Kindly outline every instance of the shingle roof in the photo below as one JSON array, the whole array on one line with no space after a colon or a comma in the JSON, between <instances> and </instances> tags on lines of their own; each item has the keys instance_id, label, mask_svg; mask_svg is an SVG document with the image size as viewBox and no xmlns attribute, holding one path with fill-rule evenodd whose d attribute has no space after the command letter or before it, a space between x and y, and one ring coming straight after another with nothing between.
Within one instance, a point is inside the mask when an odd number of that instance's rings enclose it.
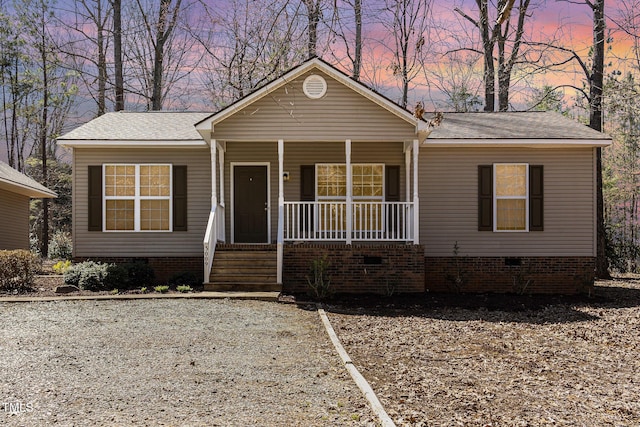
<instances>
[{"instance_id":1,"label":"shingle roof","mask_svg":"<svg viewBox=\"0 0 640 427\"><path fill-rule=\"evenodd\" d=\"M555 112L502 112L498 113L445 113L441 125L433 130L427 140L438 139L549 139L580 140L609 140L608 136Z\"/></svg>"},{"instance_id":2,"label":"shingle roof","mask_svg":"<svg viewBox=\"0 0 640 427\"><path fill-rule=\"evenodd\" d=\"M144 141L179 141L202 140L194 125L205 118L212 113L175 112L163 112L117 112L107 113L77 128L58 138L59 141L78 140L121 140Z\"/></svg>"},{"instance_id":3,"label":"shingle roof","mask_svg":"<svg viewBox=\"0 0 640 427\"><path fill-rule=\"evenodd\" d=\"M57 197L56 193L50 190L31 178L14 169L5 162L0 161L0 188L5 188L13 192L37 198L42 197L48 198Z\"/></svg>"}]
</instances>

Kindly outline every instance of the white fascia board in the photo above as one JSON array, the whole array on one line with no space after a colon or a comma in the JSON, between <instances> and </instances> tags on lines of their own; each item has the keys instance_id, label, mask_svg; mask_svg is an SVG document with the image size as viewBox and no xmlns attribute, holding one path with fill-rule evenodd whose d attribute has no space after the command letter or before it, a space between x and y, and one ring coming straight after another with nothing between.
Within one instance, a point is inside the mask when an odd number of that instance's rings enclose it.
<instances>
[{"instance_id":1,"label":"white fascia board","mask_svg":"<svg viewBox=\"0 0 640 427\"><path fill-rule=\"evenodd\" d=\"M206 119L196 125L196 129L205 139L209 138L214 125L233 115L246 107L262 98L283 85L297 78L312 69L316 68L360 94L378 105L411 124L418 126L419 121L411 114L406 110L349 78L318 59L313 59L275 80L225 109Z\"/></svg>"},{"instance_id":2,"label":"white fascia board","mask_svg":"<svg viewBox=\"0 0 640 427\"><path fill-rule=\"evenodd\" d=\"M57 144L64 147L77 148L111 148L115 147L138 148L204 148L208 147L207 141L201 140L189 140L181 141L169 140L165 141L161 140L70 140L58 139Z\"/></svg>"},{"instance_id":3,"label":"white fascia board","mask_svg":"<svg viewBox=\"0 0 640 427\"><path fill-rule=\"evenodd\" d=\"M422 145L426 147L475 147L492 148L517 147L526 148L571 148L605 147L611 145L612 140L606 139L598 140L574 139L431 139L427 138Z\"/></svg>"}]
</instances>

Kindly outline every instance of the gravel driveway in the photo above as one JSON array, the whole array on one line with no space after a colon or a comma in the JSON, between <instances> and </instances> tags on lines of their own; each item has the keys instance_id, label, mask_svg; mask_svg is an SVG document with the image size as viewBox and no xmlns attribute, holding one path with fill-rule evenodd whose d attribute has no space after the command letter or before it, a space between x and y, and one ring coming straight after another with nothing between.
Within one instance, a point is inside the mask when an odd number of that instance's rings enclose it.
<instances>
[{"instance_id":1,"label":"gravel driveway","mask_svg":"<svg viewBox=\"0 0 640 427\"><path fill-rule=\"evenodd\" d=\"M175 425L179 426L282 425L304 426L367 425L374 419L360 392L340 364L315 312L288 305L253 301L203 300L147 300L143 301L70 301L39 303L0 304L0 361L2 372L0 383L0 425Z\"/></svg>"}]
</instances>

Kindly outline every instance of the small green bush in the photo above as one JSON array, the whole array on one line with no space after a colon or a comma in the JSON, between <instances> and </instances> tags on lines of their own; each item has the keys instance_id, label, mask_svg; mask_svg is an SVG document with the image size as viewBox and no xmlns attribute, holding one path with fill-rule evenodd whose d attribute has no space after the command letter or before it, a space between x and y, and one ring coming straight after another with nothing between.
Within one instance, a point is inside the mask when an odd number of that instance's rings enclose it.
<instances>
[{"instance_id":1,"label":"small green bush","mask_svg":"<svg viewBox=\"0 0 640 427\"><path fill-rule=\"evenodd\" d=\"M51 259L60 259L67 260L72 258L72 242L70 234L62 231L56 231L52 237L49 242L48 257Z\"/></svg>"},{"instance_id":2,"label":"small green bush","mask_svg":"<svg viewBox=\"0 0 640 427\"><path fill-rule=\"evenodd\" d=\"M39 272L41 265L40 259L37 256L26 250L0 250L0 289L7 290L12 290L28 288L32 287L35 275Z\"/></svg>"},{"instance_id":3,"label":"small green bush","mask_svg":"<svg viewBox=\"0 0 640 427\"><path fill-rule=\"evenodd\" d=\"M129 278L128 271L125 265L115 264L108 264L107 273L103 281L103 287L106 289L115 288L120 289L124 289L128 288L129 282Z\"/></svg>"},{"instance_id":4,"label":"small green bush","mask_svg":"<svg viewBox=\"0 0 640 427\"><path fill-rule=\"evenodd\" d=\"M108 274L108 270L110 265L92 261L86 261L74 265L67 270L64 274L64 278L65 284L76 286L82 289L94 291L108 290L105 286L105 279Z\"/></svg>"},{"instance_id":5,"label":"small green bush","mask_svg":"<svg viewBox=\"0 0 640 427\"><path fill-rule=\"evenodd\" d=\"M193 292L193 288L191 286L187 285L178 285L176 288L177 291L183 293Z\"/></svg>"},{"instance_id":6,"label":"small green bush","mask_svg":"<svg viewBox=\"0 0 640 427\"><path fill-rule=\"evenodd\" d=\"M170 286L176 286L180 285L195 286L202 284L202 280L194 273L189 271L185 271L183 272L175 273L167 281Z\"/></svg>"},{"instance_id":7,"label":"small green bush","mask_svg":"<svg viewBox=\"0 0 640 427\"><path fill-rule=\"evenodd\" d=\"M158 285L160 286L155 286L154 289L155 291L160 293L164 293L168 292L169 288L169 286L165 285Z\"/></svg>"}]
</instances>

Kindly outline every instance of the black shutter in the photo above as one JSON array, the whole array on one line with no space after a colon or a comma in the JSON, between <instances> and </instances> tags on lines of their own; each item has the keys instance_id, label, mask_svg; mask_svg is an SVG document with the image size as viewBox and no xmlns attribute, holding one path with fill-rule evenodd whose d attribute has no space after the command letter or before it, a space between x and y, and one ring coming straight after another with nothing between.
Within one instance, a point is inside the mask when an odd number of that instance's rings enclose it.
<instances>
[{"instance_id":1,"label":"black shutter","mask_svg":"<svg viewBox=\"0 0 640 427\"><path fill-rule=\"evenodd\" d=\"M532 164L529 168L529 231L543 231L544 208L543 199L543 166L539 165L534 166Z\"/></svg>"},{"instance_id":2,"label":"black shutter","mask_svg":"<svg viewBox=\"0 0 640 427\"><path fill-rule=\"evenodd\" d=\"M102 231L102 191L103 187L102 178L102 166L88 166L88 231Z\"/></svg>"},{"instance_id":3,"label":"black shutter","mask_svg":"<svg viewBox=\"0 0 640 427\"><path fill-rule=\"evenodd\" d=\"M300 165L300 201L315 201L315 165ZM314 232L313 228L314 220L314 210L300 206L300 210L297 216L300 218L299 229L305 236L311 236Z\"/></svg>"},{"instance_id":4,"label":"black shutter","mask_svg":"<svg viewBox=\"0 0 640 427\"><path fill-rule=\"evenodd\" d=\"M478 168L478 231L493 231L493 165L480 165Z\"/></svg>"},{"instance_id":5,"label":"black shutter","mask_svg":"<svg viewBox=\"0 0 640 427\"><path fill-rule=\"evenodd\" d=\"M173 231L187 231L187 166L174 166L173 167Z\"/></svg>"},{"instance_id":6,"label":"black shutter","mask_svg":"<svg viewBox=\"0 0 640 427\"><path fill-rule=\"evenodd\" d=\"M385 178L385 189L386 193L385 196L385 200L395 202L400 201L400 166L390 166L386 165L385 168L386 175Z\"/></svg>"},{"instance_id":7,"label":"black shutter","mask_svg":"<svg viewBox=\"0 0 640 427\"><path fill-rule=\"evenodd\" d=\"M300 176L300 201L315 201L315 165L301 165L300 168L301 173Z\"/></svg>"}]
</instances>

